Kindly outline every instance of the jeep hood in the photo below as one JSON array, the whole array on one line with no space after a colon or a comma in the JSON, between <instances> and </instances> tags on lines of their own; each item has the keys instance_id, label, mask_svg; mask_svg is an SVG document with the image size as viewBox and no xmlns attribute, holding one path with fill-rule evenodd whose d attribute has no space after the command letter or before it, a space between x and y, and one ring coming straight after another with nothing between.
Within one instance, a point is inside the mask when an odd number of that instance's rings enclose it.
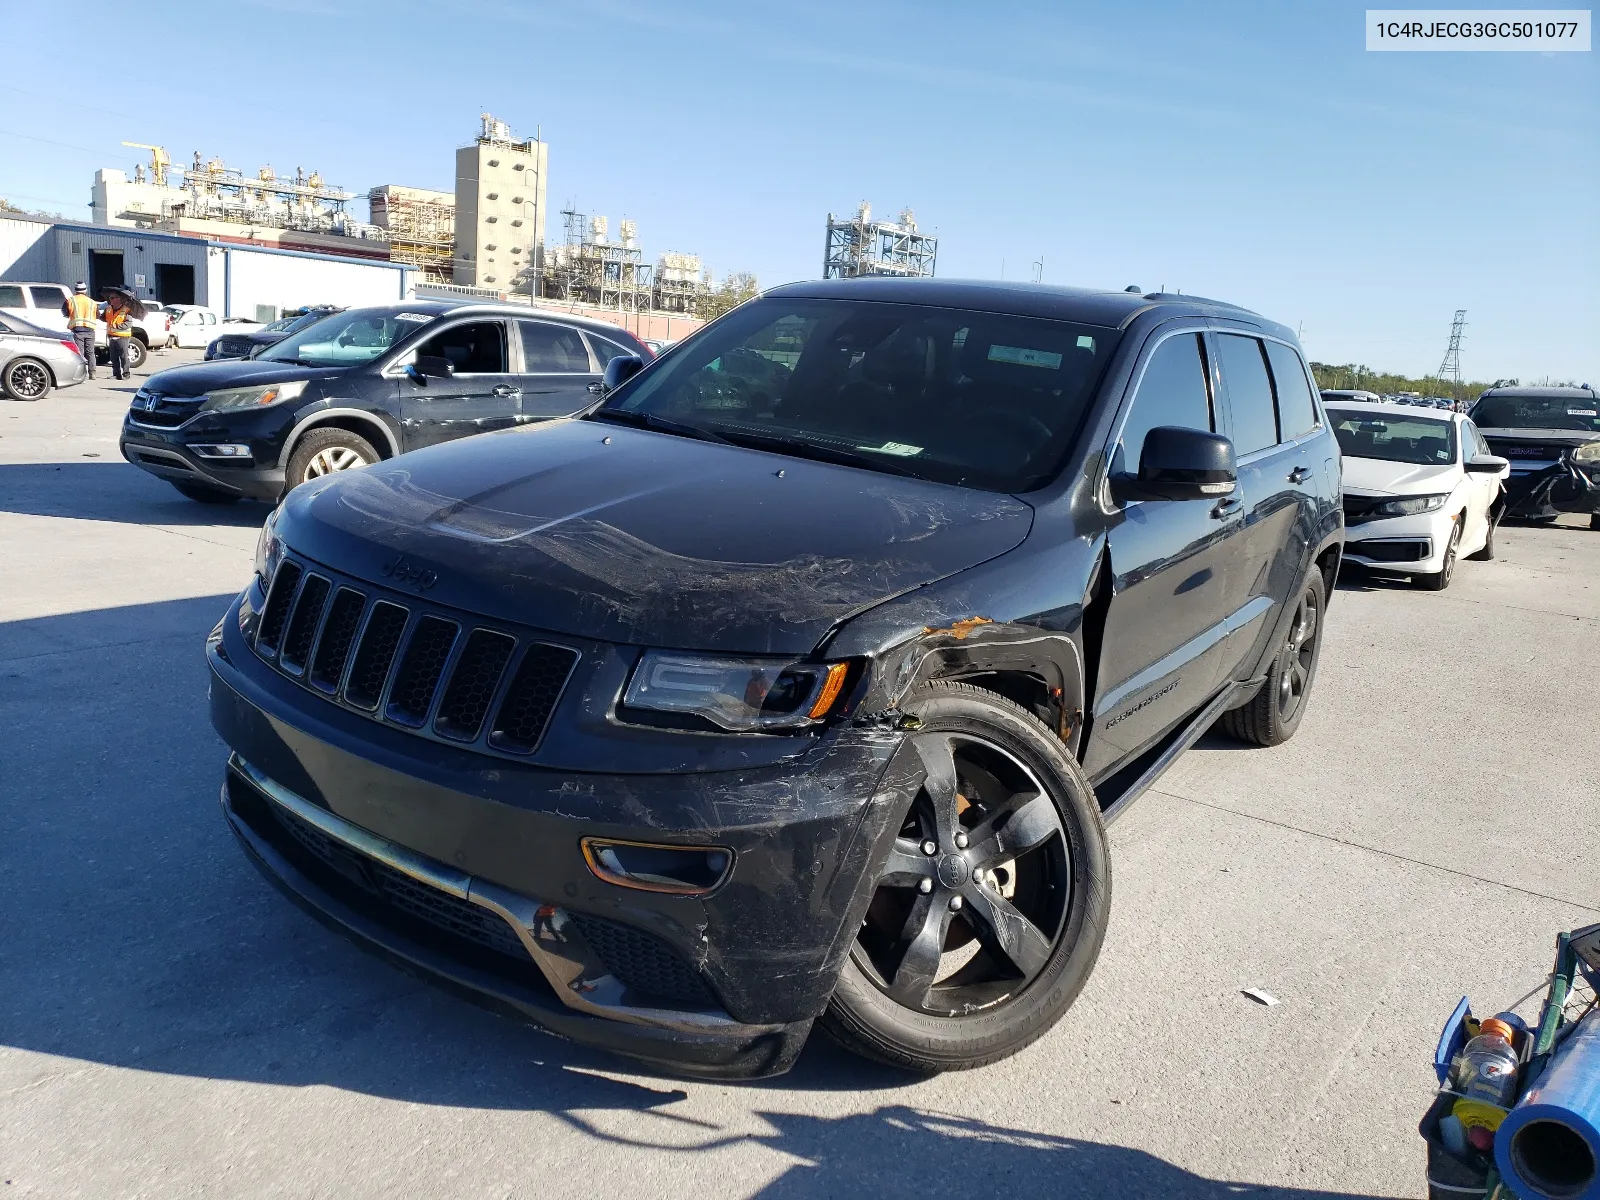
<instances>
[{"instance_id":1,"label":"jeep hood","mask_svg":"<svg viewBox=\"0 0 1600 1200\"><path fill-rule=\"evenodd\" d=\"M613 425L572 420L458 441L300 487L285 500L277 530L292 551L382 587L425 592L428 602L555 632L619 643L737 653L807 654L834 625L883 601L1004 553L1019 544L1031 528L1032 508L1012 497Z\"/></svg>"},{"instance_id":2,"label":"jeep hood","mask_svg":"<svg viewBox=\"0 0 1600 1200\"><path fill-rule=\"evenodd\" d=\"M1462 471L1457 464L1423 465L1347 456L1342 458L1342 478L1344 490L1367 496L1388 494L1405 495L1447 493L1452 491Z\"/></svg>"}]
</instances>

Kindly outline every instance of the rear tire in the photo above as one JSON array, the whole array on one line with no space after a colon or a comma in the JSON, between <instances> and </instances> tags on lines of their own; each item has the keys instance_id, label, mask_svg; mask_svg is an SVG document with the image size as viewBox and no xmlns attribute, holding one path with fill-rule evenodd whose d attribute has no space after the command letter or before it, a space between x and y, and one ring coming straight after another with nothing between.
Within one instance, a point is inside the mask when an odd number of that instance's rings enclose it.
<instances>
[{"instance_id":1,"label":"rear tire","mask_svg":"<svg viewBox=\"0 0 1600 1200\"><path fill-rule=\"evenodd\" d=\"M190 483L172 482L172 486L182 495L189 499L202 503L216 505L231 504L241 499L241 495Z\"/></svg>"},{"instance_id":2,"label":"rear tire","mask_svg":"<svg viewBox=\"0 0 1600 1200\"><path fill-rule=\"evenodd\" d=\"M1592 531L1600 532L1600 513L1593 513L1590 517L1589 529Z\"/></svg>"},{"instance_id":3,"label":"rear tire","mask_svg":"<svg viewBox=\"0 0 1600 1200\"><path fill-rule=\"evenodd\" d=\"M907 751L923 778L886 861L874 865L879 883L821 1024L826 1032L849 1050L873 1060L924 1074L979 1067L1014 1054L1047 1032L1073 1003L1096 963L1110 914L1110 857L1101 815L1092 788L1059 738L1030 713L1003 697L966 684L935 682L922 687L905 708L922 722Z\"/></svg>"},{"instance_id":4,"label":"rear tire","mask_svg":"<svg viewBox=\"0 0 1600 1200\"><path fill-rule=\"evenodd\" d=\"M304 435L296 445L287 465L285 483L286 492L308 481L337 472L372 465L382 458L370 442L358 435L337 427L314 428Z\"/></svg>"},{"instance_id":5,"label":"rear tire","mask_svg":"<svg viewBox=\"0 0 1600 1200\"><path fill-rule=\"evenodd\" d=\"M1294 735L1303 716L1316 675L1320 654L1322 626L1326 607L1326 587L1321 571L1314 566L1296 605L1287 634L1260 690L1247 704L1223 713L1216 726L1239 741L1264 747L1280 745Z\"/></svg>"},{"instance_id":6,"label":"rear tire","mask_svg":"<svg viewBox=\"0 0 1600 1200\"><path fill-rule=\"evenodd\" d=\"M143 366L147 360L149 352L144 343L138 337L129 337L126 352L126 363L130 372Z\"/></svg>"},{"instance_id":7,"label":"rear tire","mask_svg":"<svg viewBox=\"0 0 1600 1200\"><path fill-rule=\"evenodd\" d=\"M1424 590L1442 591L1448 588L1452 580L1456 564L1462 521L1459 517L1452 522L1452 529L1446 551L1442 570L1436 573L1414 576L1414 582Z\"/></svg>"},{"instance_id":8,"label":"rear tire","mask_svg":"<svg viewBox=\"0 0 1600 1200\"><path fill-rule=\"evenodd\" d=\"M41 400L48 396L53 382L51 374L47 366L37 359L21 357L9 361L0 376L0 385L7 396L14 400L29 402Z\"/></svg>"}]
</instances>

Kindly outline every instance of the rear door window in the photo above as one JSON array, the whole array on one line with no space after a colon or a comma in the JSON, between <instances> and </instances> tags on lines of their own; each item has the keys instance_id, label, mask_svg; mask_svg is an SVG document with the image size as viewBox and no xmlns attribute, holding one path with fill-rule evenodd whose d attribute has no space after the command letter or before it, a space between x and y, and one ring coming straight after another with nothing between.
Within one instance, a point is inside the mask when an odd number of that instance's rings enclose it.
<instances>
[{"instance_id":1,"label":"rear door window","mask_svg":"<svg viewBox=\"0 0 1600 1200\"><path fill-rule=\"evenodd\" d=\"M589 333L588 337L600 366L604 368L612 358L623 356L634 356L640 354L637 350L628 348L612 340Z\"/></svg>"},{"instance_id":2,"label":"rear door window","mask_svg":"<svg viewBox=\"0 0 1600 1200\"><path fill-rule=\"evenodd\" d=\"M1215 430L1200 334L1186 333L1170 337L1159 345L1147 363L1121 436L1121 464L1113 469L1130 473L1137 473L1145 439L1151 428L1173 426L1209 431Z\"/></svg>"},{"instance_id":3,"label":"rear door window","mask_svg":"<svg viewBox=\"0 0 1600 1200\"><path fill-rule=\"evenodd\" d=\"M34 306L41 309L59 310L62 305L67 302L67 294L64 288L53 286L44 286L34 285L28 289L32 297Z\"/></svg>"},{"instance_id":4,"label":"rear door window","mask_svg":"<svg viewBox=\"0 0 1600 1200\"><path fill-rule=\"evenodd\" d=\"M1283 441L1293 440L1315 429L1319 422L1317 411L1303 365L1299 356L1291 347L1282 343L1267 341L1265 345L1275 387L1279 423Z\"/></svg>"},{"instance_id":5,"label":"rear door window","mask_svg":"<svg viewBox=\"0 0 1600 1200\"><path fill-rule=\"evenodd\" d=\"M479 321L453 326L430 337L417 348L417 357L429 356L442 357L452 363L456 374L504 374L508 371L505 327L501 321Z\"/></svg>"},{"instance_id":6,"label":"rear door window","mask_svg":"<svg viewBox=\"0 0 1600 1200\"><path fill-rule=\"evenodd\" d=\"M1241 457L1275 445L1279 440L1272 388L1261 343L1257 338L1230 334L1218 334L1218 352L1227 388L1235 454Z\"/></svg>"},{"instance_id":7,"label":"rear door window","mask_svg":"<svg viewBox=\"0 0 1600 1200\"><path fill-rule=\"evenodd\" d=\"M518 321L524 357L524 371L528 373L592 373L587 349L579 333L568 327L533 321Z\"/></svg>"}]
</instances>

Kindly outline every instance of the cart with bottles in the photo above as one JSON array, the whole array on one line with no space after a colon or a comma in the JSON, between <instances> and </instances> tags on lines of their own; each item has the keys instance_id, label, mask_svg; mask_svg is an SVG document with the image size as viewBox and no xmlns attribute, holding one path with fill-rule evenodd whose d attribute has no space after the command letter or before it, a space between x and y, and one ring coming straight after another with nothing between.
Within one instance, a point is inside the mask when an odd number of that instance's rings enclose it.
<instances>
[{"instance_id":1,"label":"cart with bottles","mask_svg":"<svg viewBox=\"0 0 1600 1200\"><path fill-rule=\"evenodd\" d=\"M1454 1066L1468 1041L1479 1033L1480 1023L1464 996L1443 1029L1433 1061L1441 1088L1418 1128L1428 1146L1429 1200L1470 1200L1600 1200L1600 1009L1595 998L1600 987L1600 923L1557 936L1554 962L1536 1025L1530 1027L1510 1013L1498 1014L1519 1028L1514 1047L1519 1060L1515 1100L1485 1146L1482 1134L1471 1140L1446 1124L1462 1094L1455 1090Z\"/></svg>"}]
</instances>

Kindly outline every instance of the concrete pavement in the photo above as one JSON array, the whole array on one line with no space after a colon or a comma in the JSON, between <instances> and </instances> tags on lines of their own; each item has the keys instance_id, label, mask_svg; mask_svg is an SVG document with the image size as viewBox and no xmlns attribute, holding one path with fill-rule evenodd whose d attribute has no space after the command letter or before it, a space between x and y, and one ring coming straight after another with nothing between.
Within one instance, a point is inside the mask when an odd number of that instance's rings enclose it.
<instances>
[{"instance_id":1,"label":"concrete pavement","mask_svg":"<svg viewBox=\"0 0 1600 1200\"><path fill-rule=\"evenodd\" d=\"M262 506L201 507L119 459L115 436L129 393L103 378L29 406L0 400L0 873L0 1190L20 1196L756 1196L1421 1197L1423 1148L1414 1128L1434 1085L1429 1063L1438 1028L1463 992L1492 1012L1541 982L1557 931L1600 919L1596 691L1600 670L1600 535L1575 526L1502 529L1498 562L1463 564L1446 594L1346 579L1333 598L1313 704L1295 740L1267 751L1207 738L1113 829L1115 914L1099 968L1063 1023L1019 1058L976 1072L918 1081L855 1061L817 1037L790 1077L746 1087L666 1080L485 1013L372 961L273 893L236 850L216 808L224 750L206 721L202 638L247 576ZM1283 999L1268 1009L1239 995L1252 985ZM195 355L154 356L145 373Z\"/></svg>"}]
</instances>

